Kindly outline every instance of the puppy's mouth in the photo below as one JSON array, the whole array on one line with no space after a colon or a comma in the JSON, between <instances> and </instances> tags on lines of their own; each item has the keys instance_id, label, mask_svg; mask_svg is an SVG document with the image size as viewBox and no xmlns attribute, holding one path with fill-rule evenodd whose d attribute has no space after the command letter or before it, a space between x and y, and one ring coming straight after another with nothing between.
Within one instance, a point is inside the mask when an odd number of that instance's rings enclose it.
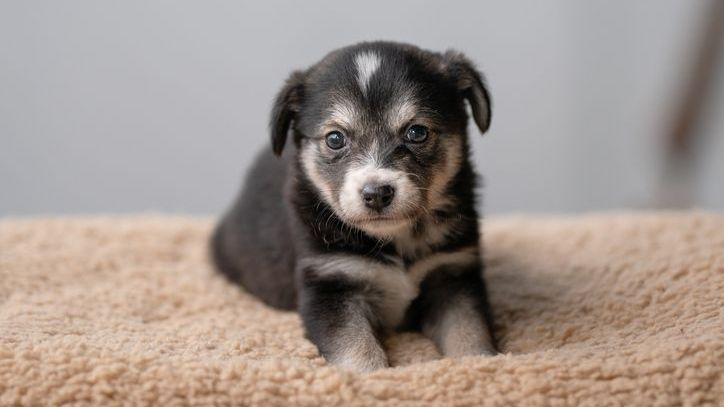
<instances>
[{"instance_id":1,"label":"puppy's mouth","mask_svg":"<svg viewBox=\"0 0 724 407\"><path fill-rule=\"evenodd\" d=\"M357 221L357 225L370 227L387 226L401 225L403 223L407 223L409 220L406 218L396 218L380 217L375 218L369 218Z\"/></svg>"},{"instance_id":2,"label":"puppy's mouth","mask_svg":"<svg viewBox=\"0 0 724 407\"><path fill-rule=\"evenodd\" d=\"M387 229L388 228L395 228L403 227L412 223L416 218L416 213L409 213L407 214L401 214L393 216L389 215L367 216L348 219L349 222L359 228L367 230L377 230L381 228Z\"/></svg>"},{"instance_id":3,"label":"puppy's mouth","mask_svg":"<svg viewBox=\"0 0 724 407\"><path fill-rule=\"evenodd\" d=\"M407 218L398 218L387 216L377 216L373 217L369 217L358 219L355 220L356 223L364 223L385 222L395 222L404 220Z\"/></svg>"}]
</instances>

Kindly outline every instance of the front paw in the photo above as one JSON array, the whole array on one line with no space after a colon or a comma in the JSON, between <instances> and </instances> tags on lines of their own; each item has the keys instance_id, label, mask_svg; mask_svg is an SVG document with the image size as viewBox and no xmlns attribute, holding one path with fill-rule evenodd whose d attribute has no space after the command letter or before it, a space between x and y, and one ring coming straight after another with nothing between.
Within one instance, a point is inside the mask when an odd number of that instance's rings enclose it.
<instances>
[{"instance_id":1,"label":"front paw","mask_svg":"<svg viewBox=\"0 0 724 407\"><path fill-rule=\"evenodd\" d=\"M383 348L378 343L351 343L337 350L334 354L327 357L328 361L343 370L358 373L366 373L389 367L387 356Z\"/></svg>"},{"instance_id":2,"label":"front paw","mask_svg":"<svg viewBox=\"0 0 724 407\"><path fill-rule=\"evenodd\" d=\"M491 356L498 354L491 336L490 332L481 315L476 312L472 307L459 306L458 308L449 309L437 323L428 326L426 332L438 346L442 354L448 357L459 357L479 355Z\"/></svg>"},{"instance_id":3,"label":"front paw","mask_svg":"<svg viewBox=\"0 0 724 407\"><path fill-rule=\"evenodd\" d=\"M444 355L450 357L459 357L479 355L490 356L494 356L498 353L493 344L487 329L483 326L461 325L450 326L443 334L441 350Z\"/></svg>"}]
</instances>

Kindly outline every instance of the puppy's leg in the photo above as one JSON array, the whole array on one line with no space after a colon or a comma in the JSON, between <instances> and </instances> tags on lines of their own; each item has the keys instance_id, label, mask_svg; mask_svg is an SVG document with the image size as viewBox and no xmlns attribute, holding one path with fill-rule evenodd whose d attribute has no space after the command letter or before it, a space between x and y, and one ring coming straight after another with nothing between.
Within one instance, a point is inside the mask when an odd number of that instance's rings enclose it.
<instances>
[{"instance_id":1,"label":"puppy's leg","mask_svg":"<svg viewBox=\"0 0 724 407\"><path fill-rule=\"evenodd\" d=\"M300 299L300 310L307 336L318 348L327 361L343 369L358 372L369 372L388 366L386 354L377 337L377 328L369 305L365 299L363 287L345 280L342 276L322 280L304 281Z\"/></svg>"},{"instance_id":2,"label":"puppy's leg","mask_svg":"<svg viewBox=\"0 0 724 407\"><path fill-rule=\"evenodd\" d=\"M464 266L445 266L431 273L423 282L420 302L422 314L421 326L423 334L432 339L442 354L451 357L459 357L473 355L493 355L497 353L492 330L492 319L489 314L486 289L480 273L480 264Z\"/></svg>"}]
</instances>

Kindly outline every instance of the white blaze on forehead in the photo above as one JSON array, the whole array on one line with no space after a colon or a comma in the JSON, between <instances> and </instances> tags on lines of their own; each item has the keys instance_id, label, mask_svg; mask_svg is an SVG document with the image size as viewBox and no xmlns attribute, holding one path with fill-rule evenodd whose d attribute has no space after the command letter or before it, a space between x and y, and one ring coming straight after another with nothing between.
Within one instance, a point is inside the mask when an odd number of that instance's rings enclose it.
<instances>
[{"instance_id":1,"label":"white blaze on forehead","mask_svg":"<svg viewBox=\"0 0 724 407\"><path fill-rule=\"evenodd\" d=\"M363 94L366 95L370 79L380 66L380 56L373 52L367 51L357 54L355 57L355 64L357 71L357 80Z\"/></svg>"}]
</instances>

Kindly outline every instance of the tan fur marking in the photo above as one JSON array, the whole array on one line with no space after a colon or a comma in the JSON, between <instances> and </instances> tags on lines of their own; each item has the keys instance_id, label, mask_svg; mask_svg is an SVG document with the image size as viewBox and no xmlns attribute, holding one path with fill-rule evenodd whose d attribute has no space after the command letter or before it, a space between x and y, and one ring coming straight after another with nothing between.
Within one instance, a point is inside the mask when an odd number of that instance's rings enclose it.
<instances>
[{"instance_id":1,"label":"tan fur marking","mask_svg":"<svg viewBox=\"0 0 724 407\"><path fill-rule=\"evenodd\" d=\"M318 147L313 145L308 145L303 147L301 154L301 162L306 174L321 194L328 204L334 207L334 197L332 191L332 186L327 183L324 178L319 172L315 158L316 156L314 150Z\"/></svg>"},{"instance_id":2,"label":"tan fur marking","mask_svg":"<svg viewBox=\"0 0 724 407\"><path fill-rule=\"evenodd\" d=\"M460 137L451 135L444 138L446 145L444 149L445 153L445 162L441 171L436 171L433 176L428 196L429 204L432 209L436 209L449 204L449 200L445 197L444 190L447 185L457 173L460 168L461 163L463 159L462 152L462 143Z\"/></svg>"}]
</instances>

